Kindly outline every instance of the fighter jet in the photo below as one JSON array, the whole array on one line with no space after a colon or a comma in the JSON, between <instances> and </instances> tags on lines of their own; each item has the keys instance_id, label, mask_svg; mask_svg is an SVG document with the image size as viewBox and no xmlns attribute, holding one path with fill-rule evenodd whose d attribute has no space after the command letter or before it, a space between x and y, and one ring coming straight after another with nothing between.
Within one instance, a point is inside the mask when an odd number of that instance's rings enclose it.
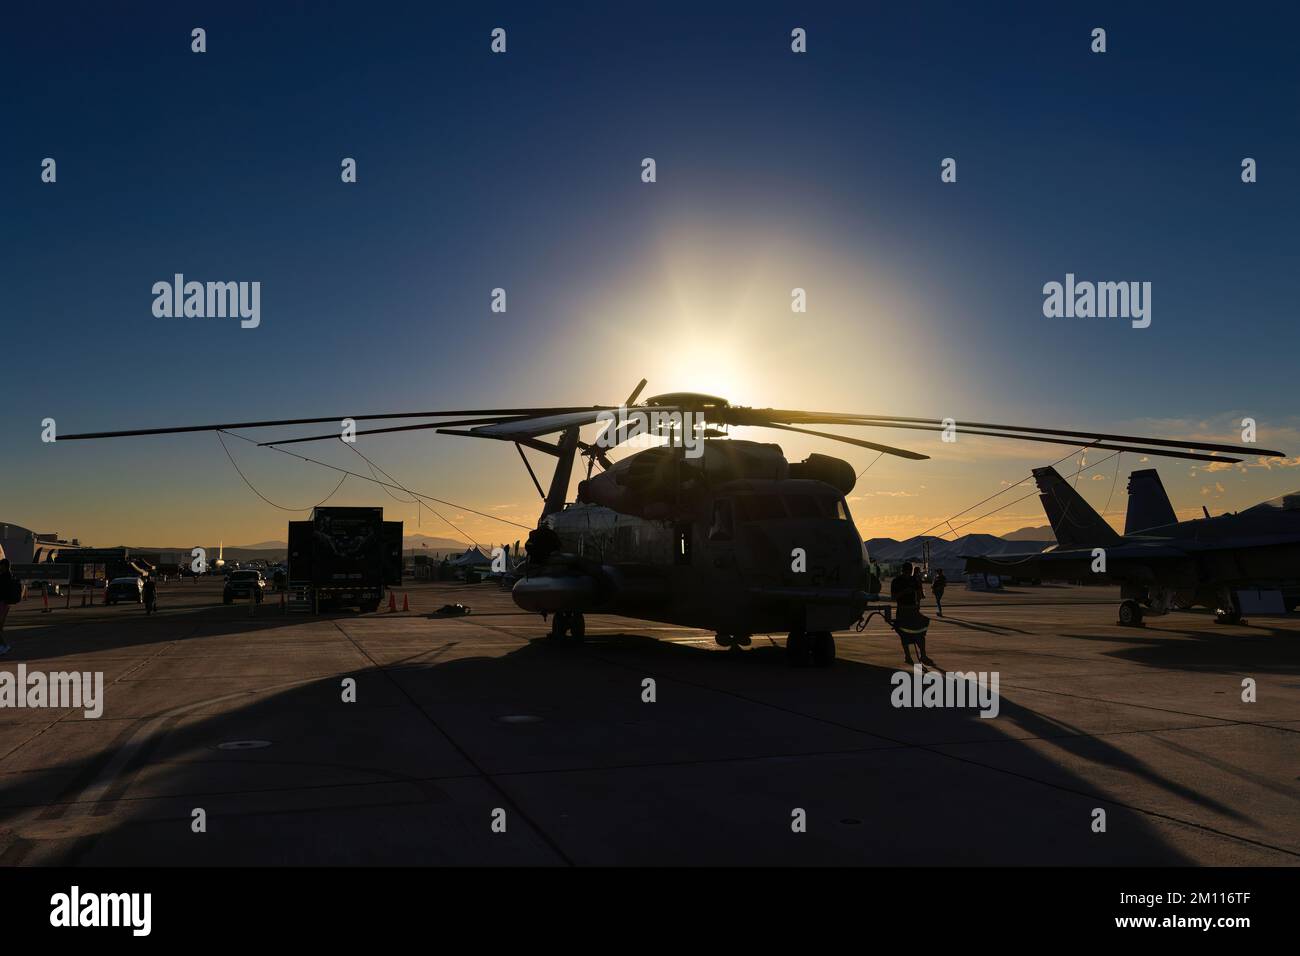
<instances>
[{"instance_id":1,"label":"fighter jet","mask_svg":"<svg viewBox=\"0 0 1300 956\"><path fill-rule=\"evenodd\" d=\"M1300 491L1269 500L1239 512L1178 522L1156 469L1132 471L1128 485L1129 498L1124 534L1117 533L1053 467L1033 469L1041 501L1057 540L1056 546L1040 553L966 557L966 572L986 572L1045 580L1086 580L1102 575L1121 584L1120 624L1139 626L1146 614L1159 615L1200 604L1216 610L1219 623L1240 624L1243 615L1236 590L1250 588L1281 590L1287 610L1294 610L1300 598Z\"/></svg>"}]
</instances>

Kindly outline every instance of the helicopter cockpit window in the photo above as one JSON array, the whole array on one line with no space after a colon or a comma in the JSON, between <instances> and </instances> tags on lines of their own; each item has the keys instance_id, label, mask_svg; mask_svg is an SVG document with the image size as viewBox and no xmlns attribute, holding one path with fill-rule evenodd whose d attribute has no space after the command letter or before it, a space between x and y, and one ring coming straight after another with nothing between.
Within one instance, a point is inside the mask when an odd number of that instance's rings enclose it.
<instances>
[{"instance_id":1,"label":"helicopter cockpit window","mask_svg":"<svg viewBox=\"0 0 1300 956\"><path fill-rule=\"evenodd\" d=\"M737 507L741 520L750 521L781 519L786 517L786 511L780 496L772 494L741 495L736 500Z\"/></svg>"},{"instance_id":2,"label":"helicopter cockpit window","mask_svg":"<svg viewBox=\"0 0 1300 956\"><path fill-rule=\"evenodd\" d=\"M836 499L835 506L836 517L840 520L851 521L846 502L842 499Z\"/></svg>"},{"instance_id":3,"label":"helicopter cockpit window","mask_svg":"<svg viewBox=\"0 0 1300 956\"><path fill-rule=\"evenodd\" d=\"M708 535L710 540L729 540L733 537L734 529L734 522L732 504L730 500L724 499L714 501L712 519Z\"/></svg>"},{"instance_id":4,"label":"helicopter cockpit window","mask_svg":"<svg viewBox=\"0 0 1300 956\"><path fill-rule=\"evenodd\" d=\"M828 509L823 505L830 503L817 496L809 495L786 495L785 502L791 518L824 518L829 516Z\"/></svg>"}]
</instances>

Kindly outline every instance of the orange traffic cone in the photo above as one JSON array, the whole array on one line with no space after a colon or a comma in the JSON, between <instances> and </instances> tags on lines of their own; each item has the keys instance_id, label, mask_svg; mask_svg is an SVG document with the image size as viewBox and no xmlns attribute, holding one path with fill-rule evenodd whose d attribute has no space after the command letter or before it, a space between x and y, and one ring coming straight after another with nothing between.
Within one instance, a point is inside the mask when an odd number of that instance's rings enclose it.
<instances>
[{"instance_id":1,"label":"orange traffic cone","mask_svg":"<svg viewBox=\"0 0 1300 956\"><path fill-rule=\"evenodd\" d=\"M406 612L410 610L409 607L408 597L406 593L404 593L402 611Z\"/></svg>"},{"instance_id":2,"label":"orange traffic cone","mask_svg":"<svg viewBox=\"0 0 1300 956\"><path fill-rule=\"evenodd\" d=\"M49 613L50 611L48 599L48 587L42 589L43 603L43 608L42 613Z\"/></svg>"},{"instance_id":3,"label":"orange traffic cone","mask_svg":"<svg viewBox=\"0 0 1300 956\"><path fill-rule=\"evenodd\" d=\"M397 609L395 599L395 593L390 592L390 596L389 609L390 612L396 612Z\"/></svg>"}]
</instances>

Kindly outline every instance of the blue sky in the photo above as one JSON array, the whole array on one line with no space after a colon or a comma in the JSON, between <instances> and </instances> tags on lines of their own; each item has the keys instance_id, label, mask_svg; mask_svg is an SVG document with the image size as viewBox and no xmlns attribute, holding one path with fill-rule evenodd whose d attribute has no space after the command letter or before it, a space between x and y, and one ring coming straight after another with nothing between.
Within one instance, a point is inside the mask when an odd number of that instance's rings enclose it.
<instances>
[{"instance_id":1,"label":"blue sky","mask_svg":"<svg viewBox=\"0 0 1300 956\"><path fill-rule=\"evenodd\" d=\"M1 68L6 72L0 200L5 380L1 519L110 544L282 538L285 515L249 494L212 436L41 445L39 420L54 416L61 431L481 405L618 402L644 374L650 390L724 391L737 403L1007 420L1102 429L1121 426L1235 439L1233 422L1256 417L1262 444L1300 454L1295 374L1300 79L1292 8L1174 5L916 4L899 11L853 4L266 5L177 4L31 6L5 15ZM882 461L861 487L854 511L864 535L913 533L1065 452L971 441L920 465ZM413 488L531 523L538 506L511 448L452 438L375 438L360 447ZM1041 288L1065 276L1153 283L1153 326L1136 331L1120 320L1044 318ZM263 323L153 317L151 285L178 272L197 280L259 280ZM1162 464L1180 509L1239 507L1300 484L1286 468L1204 471ZM338 479L270 453L231 449L267 496L293 506L311 505ZM351 479L338 502L392 504ZM1030 502L1002 516L1010 525L1043 523ZM467 514L475 538L518 536ZM792 287L808 289L809 313L790 314ZM792 27L807 28L808 54L789 52ZM939 160L957 159L958 183L940 184ZM359 182L340 183L341 158L357 158ZM488 33L505 27L509 52L492 56ZM508 313L489 312L490 290L507 289ZM1090 30L1107 29L1108 53L1090 53ZM1259 182L1239 181L1244 156L1258 160ZM57 159L58 183L40 183L40 161ZM206 28L208 53L190 52L192 27ZM656 158L658 183L639 181L644 156ZM1088 491L1122 508L1123 488ZM323 445L319 456L346 463L348 450ZM425 512L419 531L450 534Z\"/></svg>"}]
</instances>

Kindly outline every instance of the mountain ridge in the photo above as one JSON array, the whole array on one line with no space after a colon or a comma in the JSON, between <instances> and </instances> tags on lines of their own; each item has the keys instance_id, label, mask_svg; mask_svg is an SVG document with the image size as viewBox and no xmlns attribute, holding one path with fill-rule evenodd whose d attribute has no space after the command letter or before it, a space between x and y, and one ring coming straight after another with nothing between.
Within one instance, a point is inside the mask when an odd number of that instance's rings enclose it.
<instances>
[{"instance_id":1,"label":"mountain ridge","mask_svg":"<svg viewBox=\"0 0 1300 956\"><path fill-rule=\"evenodd\" d=\"M924 555L924 545L928 542L930 546L930 565L961 570L964 564L962 557L1038 552L1056 544L1055 540L1010 539L988 534L968 534L951 541L934 536L918 535L901 541L886 537L871 538L865 542L869 556L874 560L892 563L911 560L921 560Z\"/></svg>"}]
</instances>

